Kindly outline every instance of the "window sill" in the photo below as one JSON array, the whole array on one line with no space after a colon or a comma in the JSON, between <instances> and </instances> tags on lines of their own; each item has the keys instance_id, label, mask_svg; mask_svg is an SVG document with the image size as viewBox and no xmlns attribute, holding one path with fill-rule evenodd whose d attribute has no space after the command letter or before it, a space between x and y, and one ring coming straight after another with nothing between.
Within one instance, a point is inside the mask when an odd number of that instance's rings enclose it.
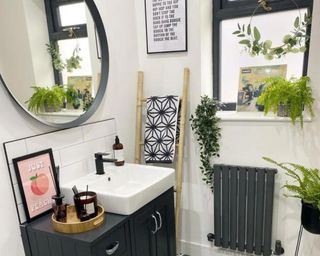
<instances>
[{"instance_id":1,"label":"window sill","mask_svg":"<svg viewBox=\"0 0 320 256\"><path fill-rule=\"evenodd\" d=\"M265 116L263 112L246 112L226 111L219 111L218 113L217 111L217 116L224 122L291 122L291 119L288 117L279 117L275 115L271 114L266 115ZM312 118L309 116L305 116L304 118L304 122L312 122Z\"/></svg>"}]
</instances>

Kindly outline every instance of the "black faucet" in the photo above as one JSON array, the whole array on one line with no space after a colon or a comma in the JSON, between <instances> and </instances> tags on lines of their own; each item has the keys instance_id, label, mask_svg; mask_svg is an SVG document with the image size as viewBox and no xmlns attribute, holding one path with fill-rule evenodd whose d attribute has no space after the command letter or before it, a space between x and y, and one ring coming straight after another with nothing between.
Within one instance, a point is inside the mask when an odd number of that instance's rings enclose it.
<instances>
[{"instance_id":1,"label":"black faucet","mask_svg":"<svg viewBox=\"0 0 320 256\"><path fill-rule=\"evenodd\" d=\"M117 160L118 159L108 158L103 158L103 156L111 155L108 153L103 153L99 152L94 154L95 158L96 170L96 174L99 175L103 175L105 173L104 170L103 163L106 162L116 162Z\"/></svg>"}]
</instances>

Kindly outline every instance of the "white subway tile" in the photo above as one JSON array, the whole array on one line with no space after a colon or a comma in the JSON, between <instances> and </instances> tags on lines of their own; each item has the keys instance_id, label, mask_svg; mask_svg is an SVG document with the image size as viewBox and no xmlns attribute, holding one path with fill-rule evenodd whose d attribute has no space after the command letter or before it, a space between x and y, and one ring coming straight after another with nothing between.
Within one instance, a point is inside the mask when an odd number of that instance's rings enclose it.
<instances>
[{"instance_id":1,"label":"white subway tile","mask_svg":"<svg viewBox=\"0 0 320 256\"><path fill-rule=\"evenodd\" d=\"M53 151L53 155L55 164L56 166L60 166L61 165L60 152L61 151Z\"/></svg>"},{"instance_id":2,"label":"white subway tile","mask_svg":"<svg viewBox=\"0 0 320 256\"><path fill-rule=\"evenodd\" d=\"M94 159L94 153L99 152L105 152L106 150L106 143L104 138L100 138L92 141L89 141L60 150L61 167L62 166L66 166L80 161L85 159L90 158Z\"/></svg>"},{"instance_id":3,"label":"white subway tile","mask_svg":"<svg viewBox=\"0 0 320 256\"><path fill-rule=\"evenodd\" d=\"M114 119L110 119L105 121L91 124L82 126L83 136L84 141L94 140L95 139L105 137L109 135L114 134L116 133L115 124L115 123Z\"/></svg>"},{"instance_id":4,"label":"white subway tile","mask_svg":"<svg viewBox=\"0 0 320 256\"><path fill-rule=\"evenodd\" d=\"M18 209L20 217L20 222L23 223L27 221L27 220L23 204L19 204L18 207Z\"/></svg>"},{"instance_id":5,"label":"white subway tile","mask_svg":"<svg viewBox=\"0 0 320 256\"><path fill-rule=\"evenodd\" d=\"M22 199L20 191L18 184L16 184L12 187L14 188L14 192L16 197L16 203L18 204L22 204Z\"/></svg>"},{"instance_id":6,"label":"white subway tile","mask_svg":"<svg viewBox=\"0 0 320 256\"><path fill-rule=\"evenodd\" d=\"M72 181L73 180L90 172L89 171L87 168L87 165L85 161L81 161L74 164L68 165L70 166L62 167L60 170L60 184L65 184Z\"/></svg>"},{"instance_id":7,"label":"white subway tile","mask_svg":"<svg viewBox=\"0 0 320 256\"><path fill-rule=\"evenodd\" d=\"M61 167L67 166L74 163L78 162L86 158L91 150L90 145L91 147L90 142L85 142L87 143L83 143L66 148L60 150Z\"/></svg>"},{"instance_id":8,"label":"white subway tile","mask_svg":"<svg viewBox=\"0 0 320 256\"><path fill-rule=\"evenodd\" d=\"M110 135L105 138L106 142L106 150L108 151L112 151L113 153L113 149L112 147L115 142L115 135Z\"/></svg>"},{"instance_id":9,"label":"white subway tile","mask_svg":"<svg viewBox=\"0 0 320 256\"><path fill-rule=\"evenodd\" d=\"M23 156L27 154L26 142L23 138L23 140L20 140L12 142L6 143L5 146L9 163L10 164L12 163L12 159L18 157Z\"/></svg>"},{"instance_id":10,"label":"white subway tile","mask_svg":"<svg viewBox=\"0 0 320 256\"><path fill-rule=\"evenodd\" d=\"M45 149L50 148L54 151L74 145L82 142L82 132L80 127L75 127L77 128L73 128L59 131L42 135L40 136L33 137L26 139L27 147L29 153L40 151Z\"/></svg>"},{"instance_id":11,"label":"white subway tile","mask_svg":"<svg viewBox=\"0 0 320 256\"><path fill-rule=\"evenodd\" d=\"M11 175L12 181L13 186L15 184L17 184L17 180L15 171L12 163L11 165L10 163L9 167Z\"/></svg>"}]
</instances>

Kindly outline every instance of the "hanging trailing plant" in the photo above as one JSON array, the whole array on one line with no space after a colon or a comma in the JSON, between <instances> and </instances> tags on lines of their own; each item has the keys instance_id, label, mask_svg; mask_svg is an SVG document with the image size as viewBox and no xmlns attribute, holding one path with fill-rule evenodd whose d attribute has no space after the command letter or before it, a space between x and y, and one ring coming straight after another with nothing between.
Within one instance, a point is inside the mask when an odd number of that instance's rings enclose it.
<instances>
[{"instance_id":1,"label":"hanging trailing plant","mask_svg":"<svg viewBox=\"0 0 320 256\"><path fill-rule=\"evenodd\" d=\"M74 50L72 56L70 58L66 59L66 66L67 72L71 72L75 69L80 69L81 67L80 63L82 60L82 59L79 55L80 50L81 50L78 45L77 45Z\"/></svg>"},{"instance_id":2,"label":"hanging trailing plant","mask_svg":"<svg viewBox=\"0 0 320 256\"><path fill-rule=\"evenodd\" d=\"M65 67L65 65L61 57L61 54L58 46L56 46L53 44L46 44L48 53L50 54L52 59L52 63L54 67L57 71L62 71Z\"/></svg>"},{"instance_id":3,"label":"hanging trailing plant","mask_svg":"<svg viewBox=\"0 0 320 256\"><path fill-rule=\"evenodd\" d=\"M255 25L252 29L251 23L252 19L256 12L259 7L263 8L267 11L271 10L271 6L265 6L266 2L264 1L260 1L257 7L254 11L251 17L250 21L248 25L244 24L238 24L237 30L232 33L240 39L239 44L244 46L245 51L249 53L252 57L257 56L261 54L264 55L267 60L271 60L275 58L280 58L285 55L289 53L294 53L305 52L309 41L309 37L307 34L307 29L311 22L311 16L309 13L305 13L303 18L299 15L294 21L293 28L288 34L283 36L282 39L283 45L273 46L273 42L270 40L262 40L261 34L259 29Z\"/></svg>"},{"instance_id":4,"label":"hanging trailing plant","mask_svg":"<svg viewBox=\"0 0 320 256\"><path fill-rule=\"evenodd\" d=\"M219 125L220 120L215 114L220 110L221 104L217 100L209 98L208 96L203 96L199 105L196 107L195 112L190 119L191 123L191 127L193 131L197 137L197 140L200 146L200 156L201 164L200 169L202 173L203 177L203 181L213 190L213 176L214 172L213 167L210 160L214 157L219 157L220 144L219 144L221 136L221 129Z\"/></svg>"}]
</instances>

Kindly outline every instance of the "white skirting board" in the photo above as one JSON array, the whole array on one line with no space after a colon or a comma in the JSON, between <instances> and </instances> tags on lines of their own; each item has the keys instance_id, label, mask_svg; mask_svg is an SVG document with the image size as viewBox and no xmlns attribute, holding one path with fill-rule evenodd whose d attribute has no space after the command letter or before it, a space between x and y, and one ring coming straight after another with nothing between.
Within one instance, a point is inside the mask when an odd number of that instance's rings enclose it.
<instances>
[{"instance_id":1,"label":"white skirting board","mask_svg":"<svg viewBox=\"0 0 320 256\"><path fill-rule=\"evenodd\" d=\"M240 256L249 255L244 253L235 252L228 250L221 249L213 246L212 247L207 245L182 240L180 241L181 249L181 254L179 255L192 256Z\"/></svg>"}]
</instances>

